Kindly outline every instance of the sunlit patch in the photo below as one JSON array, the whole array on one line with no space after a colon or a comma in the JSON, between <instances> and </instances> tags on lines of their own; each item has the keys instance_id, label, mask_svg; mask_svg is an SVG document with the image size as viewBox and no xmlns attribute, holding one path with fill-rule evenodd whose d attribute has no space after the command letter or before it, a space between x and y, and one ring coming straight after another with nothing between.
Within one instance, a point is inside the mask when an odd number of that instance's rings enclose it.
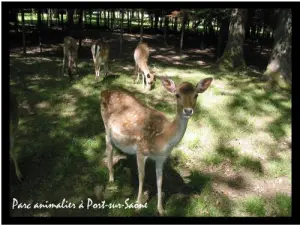
<instances>
[{"instance_id":1,"label":"sunlit patch","mask_svg":"<svg viewBox=\"0 0 300 225\"><path fill-rule=\"evenodd\" d=\"M204 61L200 60L196 62L198 63L196 64L202 65L206 65L208 64Z\"/></svg>"}]
</instances>

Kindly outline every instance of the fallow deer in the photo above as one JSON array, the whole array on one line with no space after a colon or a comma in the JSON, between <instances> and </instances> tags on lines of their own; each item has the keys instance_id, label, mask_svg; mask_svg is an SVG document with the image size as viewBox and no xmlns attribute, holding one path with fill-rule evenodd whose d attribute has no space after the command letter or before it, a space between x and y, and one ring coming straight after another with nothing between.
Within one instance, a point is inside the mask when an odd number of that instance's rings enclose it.
<instances>
[{"instance_id":1,"label":"fallow deer","mask_svg":"<svg viewBox=\"0 0 300 225\"><path fill-rule=\"evenodd\" d=\"M67 60L67 70L70 78L71 80L75 71L74 68L75 65L76 69L76 73L77 72L77 68L78 52L78 48L77 41L73 38L69 36L68 36L64 38L63 51L64 57L63 55L63 60L62 73L66 72L65 71L65 64Z\"/></svg>"},{"instance_id":2,"label":"fallow deer","mask_svg":"<svg viewBox=\"0 0 300 225\"><path fill-rule=\"evenodd\" d=\"M14 146L16 131L18 130L19 118L19 109L17 97L12 93L10 93L10 123L9 127L10 131L10 156L12 159L14 163L16 175L19 181L21 181L22 177L22 175L19 169L18 165L17 158Z\"/></svg>"},{"instance_id":3,"label":"fallow deer","mask_svg":"<svg viewBox=\"0 0 300 225\"><path fill-rule=\"evenodd\" d=\"M98 79L100 75L100 69L102 63L104 66L104 76L106 76L109 68L108 65L109 57L109 53L110 49L108 43L107 43L102 39L98 39L93 43L91 47L91 51L95 68L95 74L96 74L95 78Z\"/></svg>"},{"instance_id":4,"label":"fallow deer","mask_svg":"<svg viewBox=\"0 0 300 225\"><path fill-rule=\"evenodd\" d=\"M184 82L177 86L171 79L163 78L161 80L164 87L170 92L176 96L177 100L177 110L175 118L171 123L163 113L150 108L144 105L136 98L131 94L123 91L115 90L106 90L101 92L101 98L100 102L101 108L101 115L104 122L106 137L106 143L107 165L109 172L109 182L114 182L113 163L112 165L113 154L112 147L113 145L122 151L128 154L135 154L137 158L138 171L139 177L139 186L137 202L141 205L145 168L145 162L147 158L155 160L156 164L157 192L158 200L157 205L157 209L160 215L163 215L164 211L162 204L162 188L163 164L172 150L181 140L186 130L189 119L194 113L198 93L203 93L211 84L213 78L207 78L203 79L195 86L188 82Z\"/></svg>"},{"instance_id":5,"label":"fallow deer","mask_svg":"<svg viewBox=\"0 0 300 225\"><path fill-rule=\"evenodd\" d=\"M148 67L149 49L148 44L145 42L140 42L135 49L134 53L135 67L134 72L134 76L133 78L135 82L138 82L139 78L140 71L142 72L142 76L143 88L145 88L145 83L146 85L146 90L151 90L151 89L155 82L155 74L150 72Z\"/></svg>"}]
</instances>

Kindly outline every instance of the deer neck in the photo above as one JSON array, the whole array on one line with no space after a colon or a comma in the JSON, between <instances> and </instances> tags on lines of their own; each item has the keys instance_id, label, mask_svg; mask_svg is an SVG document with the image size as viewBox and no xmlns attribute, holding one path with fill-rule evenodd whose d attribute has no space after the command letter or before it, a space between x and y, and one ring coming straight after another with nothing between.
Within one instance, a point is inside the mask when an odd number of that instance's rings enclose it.
<instances>
[{"instance_id":1,"label":"deer neck","mask_svg":"<svg viewBox=\"0 0 300 225\"><path fill-rule=\"evenodd\" d=\"M167 126L166 125L165 137L164 137L167 142L165 146L164 152L168 154L169 154L174 147L180 142L184 135L187 127L188 121L189 119L185 117L184 117L179 113L178 112L174 120Z\"/></svg>"}]
</instances>

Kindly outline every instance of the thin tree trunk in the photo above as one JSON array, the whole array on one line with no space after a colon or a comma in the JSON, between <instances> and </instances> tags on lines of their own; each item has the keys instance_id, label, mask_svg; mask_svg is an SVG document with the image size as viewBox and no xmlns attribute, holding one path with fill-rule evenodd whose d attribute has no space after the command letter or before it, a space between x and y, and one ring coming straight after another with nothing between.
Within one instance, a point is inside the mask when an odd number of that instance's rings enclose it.
<instances>
[{"instance_id":1,"label":"thin tree trunk","mask_svg":"<svg viewBox=\"0 0 300 225\"><path fill-rule=\"evenodd\" d=\"M130 29L130 9L127 9L127 28L129 32Z\"/></svg>"},{"instance_id":2,"label":"thin tree trunk","mask_svg":"<svg viewBox=\"0 0 300 225\"><path fill-rule=\"evenodd\" d=\"M42 26L41 13L41 9L38 9L38 16L37 21L38 19L37 23L38 29L38 38L39 42L40 52L42 52L42 45L41 32Z\"/></svg>"},{"instance_id":3,"label":"thin tree trunk","mask_svg":"<svg viewBox=\"0 0 300 225\"><path fill-rule=\"evenodd\" d=\"M141 16L140 31L140 43L143 39L143 24L144 20L143 22L144 18L144 9L141 9Z\"/></svg>"},{"instance_id":4,"label":"thin tree trunk","mask_svg":"<svg viewBox=\"0 0 300 225\"><path fill-rule=\"evenodd\" d=\"M49 7L48 10L48 26L50 29L52 22L51 14L51 10Z\"/></svg>"},{"instance_id":5,"label":"thin tree trunk","mask_svg":"<svg viewBox=\"0 0 300 225\"><path fill-rule=\"evenodd\" d=\"M111 21L111 26L112 32L114 30L115 26L115 11L113 8L112 12Z\"/></svg>"},{"instance_id":6,"label":"thin tree trunk","mask_svg":"<svg viewBox=\"0 0 300 225\"><path fill-rule=\"evenodd\" d=\"M26 44L25 29L25 22L24 13L24 9L21 9L21 13L22 27L22 37L23 51L23 55L26 55Z\"/></svg>"},{"instance_id":7,"label":"thin tree trunk","mask_svg":"<svg viewBox=\"0 0 300 225\"><path fill-rule=\"evenodd\" d=\"M100 13L99 9L97 9L97 16L96 20L97 24L97 29L99 27L100 23L100 15L101 11Z\"/></svg>"},{"instance_id":8,"label":"thin tree trunk","mask_svg":"<svg viewBox=\"0 0 300 225\"><path fill-rule=\"evenodd\" d=\"M130 23L130 34L131 32L132 26L132 22L134 11L134 9L131 9Z\"/></svg>"},{"instance_id":9,"label":"thin tree trunk","mask_svg":"<svg viewBox=\"0 0 300 225\"><path fill-rule=\"evenodd\" d=\"M183 44L184 33L186 22L186 12L183 12L182 22L181 29L181 33L180 48L180 52L182 52Z\"/></svg>"},{"instance_id":10,"label":"thin tree trunk","mask_svg":"<svg viewBox=\"0 0 300 225\"><path fill-rule=\"evenodd\" d=\"M123 48L123 30L124 14L124 9L121 9L121 19L120 34L120 58L122 58Z\"/></svg>"},{"instance_id":11,"label":"thin tree trunk","mask_svg":"<svg viewBox=\"0 0 300 225\"><path fill-rule=\"evenodd\" d=\"M168 26L169 20L168 16L165 16L164 27L164 41L166 45L167 43L167 38Z\"/></svg>"},{"instance_id":12,"label":"thin tree trunk","mask_svg":"<svg viewBox=\"0 0 300 225\"><path fill-rule=\"evenodd\" d=\"M31 24L34 25L33 18L34 13L34 9L32 7L31 14L31 18L30 16L31 20Z\"/></svg>"},{"instance_id":13,"label":"thin tree trunk","mask_svg":"<svg viewBox=\"0 0 300 225\"><path fill-rule=\"evenodd\" d=\"M78 21L79 25L79 29L81 29L81 33L84 33L84 28L83 17L84 19L83 15L83 11L85 10L81 9L80 8ZM81 48L82 42L82 38L80 34L79 43L79 48Z\"/></svg>"},{"instance_id":14,"label":"thin tree trunk","mask_svg":"<svg viewBox=\"0 0 300 225\"><path fill-rule=\"evenodd\" d=\"M90 9L89 12L89 25L92 26L92 9Z\"/></svg>"}]
</instances>

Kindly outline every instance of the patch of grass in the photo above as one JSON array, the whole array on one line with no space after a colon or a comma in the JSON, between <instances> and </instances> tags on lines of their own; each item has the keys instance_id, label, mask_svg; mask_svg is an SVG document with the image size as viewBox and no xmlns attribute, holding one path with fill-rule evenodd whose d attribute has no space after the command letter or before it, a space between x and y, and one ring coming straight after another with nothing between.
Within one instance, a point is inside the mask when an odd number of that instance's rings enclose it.
<instances>
[{"instance_id":1,"label":"patch of grass","mask_svg":"<svg viewBox=\"0 0 300 225\"><path fill-rule=\"evenodd\" d=\"M291 197L284 194L278 193L277 195L270 200L270 215L273 216L291 216L291 210L292 212L291 205L292 205L291 201Z\"/></svg>"},{"instance_id":2,"label":"patch of grass","mask_svg":"<svg viewBox=\"0 0 300 225\"><path fill-rule=\"evenodd\" d=\"M250 197L246 199L243 204L244 208L244 210L252 216L265 216L266 214L266 212L265 203L263 199L259 197Z\"/></svg>"},{"instance_id":3,"label":"patch of grass","mask_svg":"<svg viewBox=\"0 0 300 225\"><path fill-rule=\"evenodd\" d=\"M240 201L238 204L241 211L245 212L250 216L260 216L258 217L267 216L279 217L284 216L291 216L291 197L285 194L281 193L277 193L273 196L269 197L264 197L252 196Z\"/></svg>"}]
</instances>

